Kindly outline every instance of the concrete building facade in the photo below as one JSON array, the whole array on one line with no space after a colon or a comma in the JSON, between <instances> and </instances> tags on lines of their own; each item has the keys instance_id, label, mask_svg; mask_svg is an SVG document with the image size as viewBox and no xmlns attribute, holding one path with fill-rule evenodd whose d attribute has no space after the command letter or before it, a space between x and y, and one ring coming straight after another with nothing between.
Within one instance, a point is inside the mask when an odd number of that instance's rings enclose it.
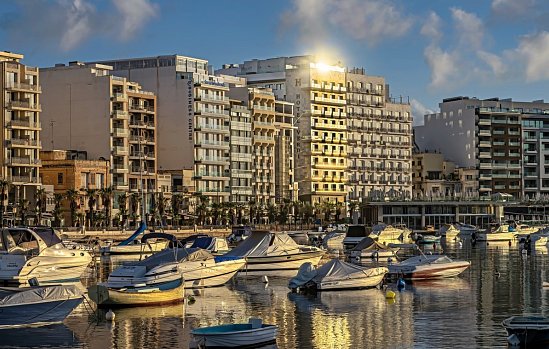
<instances>
[{"instance_id":1,"label":"concrete building facade","mask_svg":"<svg viewBox=\"0 0 549 349\"><path fill-rule=\"evenodd\" d=\"M85 150L90 158L105 159L110 162L111 185L116 192L139 191L152 192L156 190L157 153L156 138L156 99L155 94L141 90L141 86L122 77L112 76L112 67L98 64L86 64L72 61L68 66L62 65L41 70L41 76L45 84L43 101L45 110L44 120L51 128L50 132L45 132L45 149L50 150L56 148Z\"/></svg>"},{"instance_id":2,"label":"concrete building facade","mask_svg":"<svg viewBox=\"0 0 549 349\"><path fill-rule=\"evenodd\" d=\"M11 183L16 190L10 193L10 202L16 202L21 198L33 200L34 194L40 185L40 167L39 152L41 148L41 113L42 109L41 102L41 88L38 68L27 66L21 63L23 55L8 52L0 51L0 91L3 96L0 101L3 130L1 139L2 145L2 156L0 156L0 176Z\"/></svg>"},{"instance_id":3,"label":"concrete building facade","mask_svg":"<svg viewBox=\"0 0 549 349\"><path fill-rule=\"evenodd\" d=\"M347 106L349 143L348 147L349 165L349 198L355 200L361 200L365 198L379 199L385 197L394 197L407 198L411 197L412 187L411 169L412 149L412 122L410 106L407 102L390 98L388 88L383 77L379 77L366 75L365 70L356 68L349 71L346 76L347 86Z\"/></svg>"},{"instance_id":4,"label":"concrete building facade","mask_svg":"<svg viewBox=\"0 0 549 349\"><path fill-rule=\"evenodd\" d=\"M252 118L247 103L237 100L231 101L230 116L230 176L230 184L231 194L230 201L234 203L247 204L253 197L254 187L253 183L254 179L254 171L253 160L254 154L252 144L253 133L252 130Z\"/></svg>"},{"instance_id":5,"label":"concrete building facade","mask_svg":"<svg viewBox=\"0 0 549 349\"><path fill-rule=\"evenodd\" d=\"M543 121L548 118L549 104L542 101L524 102L516 102L509 99L494 98L482 100L466 97L444 99L440 104L441 112L424 116L424 125L415 128L416 142L422 150L436 150L443 153L448 159L463 167L475 167L478 171L479 190L482 195L487 196L497 193L508 193L517 198L537 192L543 193L543 179L540 172L545 172L545 168L541 169L543 146ZM522 131L523 125L528 125L528 130ZM531 123L526 120L539 120Z\"/></svg>"}]
</instances>

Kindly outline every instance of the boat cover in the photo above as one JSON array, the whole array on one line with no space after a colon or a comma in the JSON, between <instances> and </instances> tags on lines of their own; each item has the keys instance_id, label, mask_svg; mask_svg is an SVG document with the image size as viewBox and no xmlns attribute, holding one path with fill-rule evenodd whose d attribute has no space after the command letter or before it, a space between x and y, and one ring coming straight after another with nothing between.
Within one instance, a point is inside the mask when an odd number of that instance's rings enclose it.
<instances>
[{"instance_id":1,"label":"boat cover","mask_svg":"<svg viewBox=\"0 0 549 349\"><path fill-rule=\"evenodd\" d=\"M254 231L250 237L243 241L235 248L223 256L232 257L237 256L244 257L275 256L300 253L300 247L287 233L274 233L267 231Z\"/></svg>"},{"instance_id":2,"label":"boat cover","mask_svg":"<svg viewBox=\"0 0 549 349\"><path fill-rule=\"evenodd\" d=\"M323 282L328 282L342 280L356 279L372 277L383 273L387 273L387 268L367 268L347 263L338 259L333 259L317 269L313 269L311 263L306 263L300 267L297 275L289 281L289 288L294 288L301 287L312 281L316 284Z\"/></svg>"},{"instance_id":3,"label":"boat cover","mask_svg":"<svg viewBox=\"0 0 549 349\"><path fill-rule=\"evenodd\" d=\"M392 249L383 244L376 241L369 237L367 237L363 239L352 249L355 251L364 251L383 250L390 250Z\"/></svg>"},{"instance_id":4,"label":"boat cover","mask_svg":"<svg viewBox=\"0 0 549 349\"><path fill-rule=\"evenodd\" d=\"M215 238L208 236L203 236L205 237L200 237L196 238L191 246L191 248L199 248L207 250L212 250L215 246Z\"/></svg>"},{"instance_id":5,"label":"boat cover","mask_svg":"<svg viewBox=\"0 0 549 349\"><path fill-rule=\"evenodd\" d=\"M326 248L334 248L336 247L340 249L343 249L343 241L345 237L346 233L343 231L336 230L326 234L323 240L323 247Z\"/></svg>"},{"instance_id":6,"label":"boat cover","mask_svg":"<svg viewBox=\"0 0 549 349\"><path fill-rule=\"evenodd\" d=\"M149 270L161 264L172 262L197 261L204 261L214 259L214 256L209 252L203 249L197 248L179 248L173 249L166 249L150 256L141 261L125 264L131 266L145 266Z\"/></svg>"},{"instance_id":7,"label":"boat cover","mask_svg":"<svg viewBox=\"0 0 549 349\"><path fill-rule=\"evenodd\" d=\"M23 304L47 302L71 299L82 297L82 293L74 286L70 286L56 285L57 286L34 287L24 291L16 292L1 299L0 300L0 307L4 306L23 305Z\"/></svg>"}]
</instances>

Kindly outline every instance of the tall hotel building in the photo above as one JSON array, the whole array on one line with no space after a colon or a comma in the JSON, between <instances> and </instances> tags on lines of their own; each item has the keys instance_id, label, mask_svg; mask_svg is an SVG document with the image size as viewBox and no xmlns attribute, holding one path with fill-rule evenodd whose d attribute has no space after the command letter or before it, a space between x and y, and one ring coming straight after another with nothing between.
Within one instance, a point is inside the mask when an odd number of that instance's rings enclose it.
<instances>
[{"instance_id":1,"label":"tall hotel building","mask_svg":"<svg viewBox=\"0 0 549 349\"><path fill-rule=\"evenodd\" d=\"M346 184L347 180L347 145L346 92L345 69L337 65L328 65L316 62L313 56L299 56L247 61L239 66L226 66L217 73L241 76L246 78L249 86L271 88L276 99L293 103L295 115L294 123L297 128L296 137L295 180L298 184L298 198L313 203L327 201L344 202L347 194Z\"/></svg>"},{"instance_id":2,"label":"tall hotel building","mask_svg":"<svg viewBox=\"0 0 549 349\"><path fill-rule=\"evenodd\" d=\"M113 75L123 76L142 85L144 88L154 92L158 99L157 121L158 133L162 135L158 140L158 167L163 170L171 170L192 169L197 192L208 197L210 202L219 203L229 201L231 193L230 184L230 102L228 97L229 83L225 78L208 74L208 61L200 59L176 55L137 58L99 62L113 67ZM246 80L229 77L232 85L244 85Z\"/></svg>"},{"instance_id":3,"label":"tall hotel building","mask_svg":"<svg viewBox=\"0 0 549 349\"><path fill-rule=\"evenodd\" d=\"M21 198L31 199L38 186L40 185L39 176L40 165L39 152L41 148L41 125L40 121L41 113L41 88L39 82L38 68L26 66L20 62L25 56L18 54L0 51L0 90L3 96L0 102L2 109L2 121L3 125L1 167L0 175L2 179L8 180L17 190L11 201L14 202Z\"/></svg>"},{"instance_id":4,"label":"tall hotel building","mask_svg":"<svg viewBox=\"0 0 549 349\"><path fill-rule=\"evenodd\" d=\"M43 119L48 128L44 135L44 148L48 150L63 149L86 151L89 159L105 159L110 161L111 183L115 192L138 191L142 188L147 192L154 192L158 189L156 183L157 165L156 96L151 92L143 91L140 85L125 78L112 75L112 68L107 65L72 62L67 66L62 64L49 68L41 69L40 77L44 84L43 101L44 108Z\"/></svg>"},{"instance_id":5,"label":"tall hotel building","mask_svg":"<svg viewBox=\"0 0 549 349\"><path fill-rule=\"evenodd\" d=\"M406 101L391 99L389 95L389 88L383 77L371 76L366 75L364 69L355 68L347 72L348 153L349 159L349 199L360 201L363 198L378 198L387 197L410 198L412 193L412 120L410 106Z\"/></svg>"},{"instance_id":6,"label":"tall hotel building","mask_svg":"<svg viewBox=\"0 0 549 349\"><path fill-rule=\"evenodd\" d=\"M524 102L516 102L509 99L494 98L481 100L476 98L458 97L445 99L440 104L441 113L425 115L423 125L415 128L415 141L422 150L436 150L442 152L446 158L454 162L461 167L477 168L480 195L487 196L497 193L506 193L514 196L534 198L541 194L549 194L549 104L542 101Z\"/></svg>"},{"instance_id":7,"label":"tall hotel building","mask_svg":"<svg viewBox=\"0 0 549 349\"><path fill-rule=\"evenodd\" d=\"M339 65L329 65L317 62L314 56L298 56L246 61L239 65L226 65L216 72L245 77L249 86L259 86L271 88L277 99L294 103L295 126L297 126L296 139L295 179L298 183L298 198L311 202L358 200L363 198L390 195L411 196L412 187L411 176L412 146L410 105L391 100L383 78L366 76L362 70L347 71Z\"/></svg>"}]
</instances>

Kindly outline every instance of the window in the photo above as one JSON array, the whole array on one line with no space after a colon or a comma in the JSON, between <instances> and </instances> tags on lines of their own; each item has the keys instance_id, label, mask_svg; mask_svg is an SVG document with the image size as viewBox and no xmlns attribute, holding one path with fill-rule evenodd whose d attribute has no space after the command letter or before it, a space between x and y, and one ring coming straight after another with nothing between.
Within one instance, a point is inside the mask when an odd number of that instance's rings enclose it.
<instances>
[{"instance_id":1,"label":"window","mask_svg":"<svg viewBox=\"0 0 549 349\"><path fill-rule=\"evenodd\" d=\"M63 184L63 173L58 173L57 180L58 184Z\"/></svg>"}]
</instances>

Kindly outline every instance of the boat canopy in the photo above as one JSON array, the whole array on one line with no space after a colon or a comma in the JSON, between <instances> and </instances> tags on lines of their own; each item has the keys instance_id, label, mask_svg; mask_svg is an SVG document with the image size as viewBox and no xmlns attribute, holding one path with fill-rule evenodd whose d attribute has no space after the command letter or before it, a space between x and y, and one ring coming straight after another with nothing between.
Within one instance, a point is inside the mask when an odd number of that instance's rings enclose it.
<instances>
[{"instance_id":1,"label":"boat canopy","mask_svg":"<svg viewBox=\"0 0 549 349\"><path fill-rule=\"evenodd\" d=\"M179 263L187 261L191 262L213 260L214 256L206 250L197 248L173 248L163 250L148 257L143 260L126 264L130 266L145 266L148 270L161 264L172 262L179 262Z\"/></svg>"},{"instance_id":2,"label":"boat canopy","mask_svg":"<svg viewBox=\"0 0 549 349\"><path fill-rule=\"evenodd\" d=\"M138 228L130 237L123 241L118 244L118 246L126 246L130 244L132 242L147 229L147 226L145 222L143 220L140 224L140 225Z\"/></svg>"},{"instance_id":3,"label":"boat canopy","mask_svg":"<svg viewBox=\"0 0 549 349\"><path fill-rule=\"evenodd\" d=\"M43 231L37 231L26 228L4 228L1 233L0 240L0 250L4 250L10 253L18 254L32 252L40 252L49 247L62 242L53 230L47 232Z\"/></svg>"},{"instance_id":4,"label":"boat canopy","mask_svg":"<svg viewBox=\"0 0 549 349\"><path fill-rule=\"evenodd\" d=\"M31 288L27 290L19 292L15 292L12 294L0 299L0 306L9 306L26 304L31 303L49 302L59 300L64 300L82 297L82 293L74 286L70 285L67 286L59 285L50 286Z\"/></svg>"},{"instance_id":5,"label":"boat canopy","mask_svg":"<svg viewBox=\"0 0 549 349\"><path fill-rule=\"evenodd\" d=\"M288 254L294 254L300 252L300 247L287 233L274 233L267 231L254 231L250 237L249 237L232 250L223 256L255 257L260 256L276 256Z\"/></svg>"},{"instance_id":6,"label":"boat canopy","mask_svg":"<svg viewBox=\"0 0 549 349\"><path fill-rule=\"evenodd\" d=\"M383 250L392 250L392 249L385 245L376 241L369 237L367 237L363 239L352 249L355 251L364 251Z\"/></svg>"},{"instance_id":7,"label":"boat canopy","mask_svg":"<svg viewBox=\"0 0 549 349\"><path fill-rule=\"evenodd\" d=\"M400 266L410 265L414 266L418 265L431 264L437 264L450 263L454 261L445 255L421 255L419 256L415 256L407 259L399 263Z\"/></svg>"},{"instance_id":8,"label":"boat canopy","mask_svg":"<svg viewBox=\"0 0 549 349\"><path fill-rule=\"evenodd\" d=\"M348 263L337 259L333 259L317 269L315 269L310 262L303 264L300 268L297 275L289 281L289 288L294 288L301 287L312 281L316 284L324 282L331 282L340 280L344 280L366 278L376 276L382 273L387 273L387 268L367 268Z\"/></svg>"},{"instance_id":9,"label":"boat canopy","mask_svg":"<svg viewBox=\"0 0 549 349\"><path fill-rule=\"evenodd\" d=\"M165 233L158 233L154 232L156 233L149 233L144 235L141 239L141 243L145 243L147 240L155 238L156 239L163 239L167 240L171 243L170 246L176 246L178 241L176 237L174 235Z\"/></svg>"}]
</instances>

